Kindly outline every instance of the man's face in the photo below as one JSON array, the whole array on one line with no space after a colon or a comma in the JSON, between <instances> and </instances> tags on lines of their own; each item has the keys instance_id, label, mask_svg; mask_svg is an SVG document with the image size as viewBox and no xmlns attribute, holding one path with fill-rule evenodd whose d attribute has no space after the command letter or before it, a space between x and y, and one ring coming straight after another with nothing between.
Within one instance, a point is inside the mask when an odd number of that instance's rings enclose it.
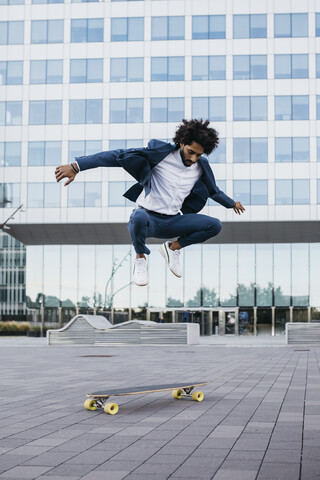
<instances>
[{"instance_id":1,"label":"man's face","mask_svg":"<svg viewBox=\"0 0 320 480\"><path fill-rule=\"evenodd\" d=\"M187 145L180 143L180 152L183 163L186 167L189 167L197 162L202 154L204 153L204 151L203 147L199 144L195 142L192 142L191 145Z\"/></svg>"}]
</instances>

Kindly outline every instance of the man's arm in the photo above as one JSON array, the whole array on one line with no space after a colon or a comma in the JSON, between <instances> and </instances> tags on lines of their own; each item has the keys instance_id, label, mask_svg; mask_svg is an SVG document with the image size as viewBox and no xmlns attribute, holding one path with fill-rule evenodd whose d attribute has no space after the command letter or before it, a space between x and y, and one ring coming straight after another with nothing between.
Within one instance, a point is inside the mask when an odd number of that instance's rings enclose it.
<instances>
[{"instance_id":1,"label":"man's arm","mask_svg":"<svg viewBox=\"0 0 320 480\"><path fill-rule=\"evenodd\" d=\"M123 149L114 150L97 153L92 155L77 157L75 158L75 162L67 165L61 165L56 168L55 173L56 178L57 182L65 178L69 178L67 182L63 185L66 186L72 182L79 171L82 171L103 166L108 167L119 167L121 166L117 159L121 153L126 151Z\"/></svg>"}]
</instances>

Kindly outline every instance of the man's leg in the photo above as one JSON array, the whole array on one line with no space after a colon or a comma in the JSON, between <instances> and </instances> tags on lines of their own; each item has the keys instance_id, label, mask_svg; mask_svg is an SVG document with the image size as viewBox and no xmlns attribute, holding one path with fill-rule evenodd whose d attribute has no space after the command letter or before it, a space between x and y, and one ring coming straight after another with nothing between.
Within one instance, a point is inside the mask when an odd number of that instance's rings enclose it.
<instances>
[{"instance_id":1,"label":"man's leg","mask_svg":"<svg viewBox=\"0 0 320 480\"><path fill-rule=\"evenodd\" d=\"M150 224L149 214L145 210L141 209L137 209L132 212L128 225L128 228L132 241L134 247L136 252L136 258L134 261L134 265L133 278L136 285L140 286L144 286L148 284L148 269L147 262L145 254L149 254L150 250L146 247L145 242L147 237L149 224Z\"/></svg>"},{"instance_id":2,"label":"man's leg","mask_svg":"<svg viewBox=\"0 0 320 480\"><path fill-rule=\"evenodd\" d=\"M162 245L161 245L159 250L170 269L176 276L181 277L182 275L182 269L179 260L179 250L182 248L192 244L201 243L217 235L220 231L222 227L221 223L218 219L204 215L198 214L187 214L184 215L173 217L170 222L166 222L161 230L157 232L156 236L159 238L167 238L178 237L178 239L172 243L166 242Z\"/></svg>"},{"instance_id":3,"label":"man's leg","mask_svg":"<svg viewBox=\"0 0 320 480\"><path fill-rule=\"evenodd\" d=\"M176 225L173 226L173 230L177 230L178 234L179 230L181 235L177 234L178 238L177 242L173 242L172 249L180 249L176 243L182 248L193 244L202 243L209 239L214 237L219 234L222 228L222 225L219 219L205 215L199 214L186 214L181 216L181 220L177 221Z\"/></svg>"},{"instance_id":4,"label":"man's leg","mask_svg":"<svg viewBox=\"0 0 320 480\"><path fill-rule=\"evenodd\" d=\"M132 241L134 247L137 255L137 257L141 257L145 258L145 254L150 254L150 250L146 247L145 243L148 233L148 229L150 224L150 220L148 212L143 209L139 208L133 211L130 217L130 219L127 227L129 231Z\"/></svg>"}]
</instances>

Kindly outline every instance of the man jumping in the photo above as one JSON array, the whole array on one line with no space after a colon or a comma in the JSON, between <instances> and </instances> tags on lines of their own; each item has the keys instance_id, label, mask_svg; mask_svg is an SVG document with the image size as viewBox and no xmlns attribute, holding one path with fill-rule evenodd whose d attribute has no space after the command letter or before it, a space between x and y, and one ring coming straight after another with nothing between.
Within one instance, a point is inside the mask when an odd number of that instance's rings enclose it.
<instances>
[{"instance_id":1,"label":"man jumping","mask_svg":"<svg viewBox=\"0 0 320 480\"><path fill-rule=\"evenodd\" d=\"M167 241L160 246L159 250L172 273L178 277L182 277L182 269L179 258L181 248L194 244L203 242L217 235L222 227L220 220L198 213L210 198L227 208L232 208L237 215L246 211L240 202L236 202L218 188L207 158L203 154L208 155L216 148L219 142L218 134L215 129L209 127L209 120L183 120L175 133L172 144L152 139L146 148L120 149L75 158L75 162L68 165L63 165L56 168L55 175L58 182L64 178L68 178L65 186L72 182L77 174L82 171L102 166L107 167L122 167L138 181L123 195L137 204L130 217L128 228L136 254L133 277L136 285L143 286L148 285L148 269L146 257L150 252L145 243L148 236L162 239L177 238L174 242Z\"/></svg>"}]
</instances>

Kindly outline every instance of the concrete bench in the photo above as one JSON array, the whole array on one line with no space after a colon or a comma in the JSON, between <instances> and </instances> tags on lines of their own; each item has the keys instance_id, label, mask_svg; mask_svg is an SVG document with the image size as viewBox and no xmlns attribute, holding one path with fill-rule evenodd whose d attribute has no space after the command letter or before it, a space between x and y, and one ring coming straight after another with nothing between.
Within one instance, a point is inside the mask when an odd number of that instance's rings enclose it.
<instances>
[{"instance_id":1,"label":"concrete bench","mask_svg":"<svg viewBox=\"0 0 320 480\"><path fill-rule=\"evenodd\" d=\"M286 323L286 343L289 345L320 345L320 323L313 323L297 322L292 323Z\"/></svg>"},{"instance_id":2,"label":"concrete bench","mask_svg":"<svg viewBox=\"0 0 320 480\"><path fill-rule=\"evenodd\" d=\"M149 345L184 345L199 344L200 333L198 324L182 323L176 323L172 324L164 323L160 324L149 321L135 320L113 325L104 316L82 315L78 315L69 320L71 321L59 330L47 330L47 344L50 345Z\"/></svg>"}]
</instances>

